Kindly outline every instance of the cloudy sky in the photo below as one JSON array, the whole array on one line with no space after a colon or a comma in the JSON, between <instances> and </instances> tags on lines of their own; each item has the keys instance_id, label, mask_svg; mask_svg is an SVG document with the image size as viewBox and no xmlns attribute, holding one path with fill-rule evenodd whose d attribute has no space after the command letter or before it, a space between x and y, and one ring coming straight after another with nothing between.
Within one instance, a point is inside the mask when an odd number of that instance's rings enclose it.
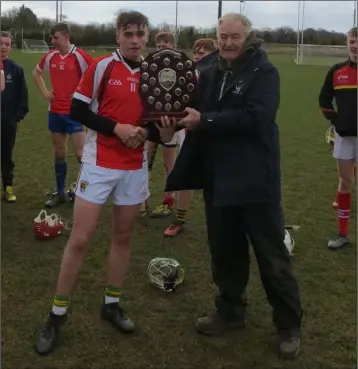
<instances>
[{"instance_id":1,"label":"cloudy sky","mask_svg":"<svg viewBox=\"0 0 358 369\"><path fill-rule=\"evenodd\" d=\"M79 23L100 22L109 22L113 20L116 12L120 9L132 9L141 11L149 17L151 23L156 24L164 22L175 24L175 1L63 1L63 13L67 15L68 19ZM305 5L304 27L321 28L345 32L353 26L354 1L342 1L304 1ZM273 28L284 25L297 29L298 11L298 1L246 1L243 11L252 21L255 28L261 28L268 27ZM179 1L178 23L182 25L194 25L198 27L210 27L216 23L218 1ZM29 7L40 17L50 17L55 18L56 1L6 1L1 1L1 13L23 3ZM240 11L240 1L223 1L223 12Z\"/></svg>"}]
</instances>

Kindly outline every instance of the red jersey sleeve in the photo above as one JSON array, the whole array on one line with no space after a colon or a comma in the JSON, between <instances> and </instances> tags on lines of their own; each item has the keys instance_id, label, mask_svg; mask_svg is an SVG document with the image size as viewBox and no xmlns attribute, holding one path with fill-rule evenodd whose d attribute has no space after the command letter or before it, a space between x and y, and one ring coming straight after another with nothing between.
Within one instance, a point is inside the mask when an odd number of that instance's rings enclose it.
<instances>
[{"instance_id":1,"label":"red jersey sleeve","mask_svg":"<svg viewBox=\"0 0 358 369\"><path fill-rule=\"evenodd\" d=\"M92 63L93 60L92 57L83 50L81 49L76 49L76 52L75 52L81 71L81 75L83 76L86 71Z\"/></svg>"},{"instance_id":2,"label":"red jersey sleeve","mask_svg":"<svg viewBox=\"0 0 358 369\"><path fill-rule=\"evenodd\" d=\"M49 66L50 62L53 52L54 51L47 52L49 53L44 54L40 60L37 65L37 69L42 72L44 71L48 71L49 70Z\"/></svg>"},{"instance_id":3,"label":"red jersey sleeve","mask_svg":"<svg viewBox=\"0 0 358 369\"><path fill-rule=\"evenodd\" d=\"M3 63L0 59L0 70L3 71L4 70L3 67Z\"/></svg>"},{"instance_id":4,"label":"red jersey sleeve","mask_svg":"<svg viewBox=\"0 0 358 369\"><path fill-rule=\"evenodd\" d=\"M84 74L80 81L74 94L73 97L86 103L89 104L92 102L94 94L95 77L95 73L97 68L97 63L93 61L92 63Z\"/></svg>"},{"instance_id":5,"label":"red jersey sleeve","mask_svg":"<svg viewBox=\"0 0 358 369\"><path fill-rule=\"evenodd\" d=\"M93 60L93 59L90 55L85 52L84 51L82 55L85 60L86 64L87 62L88 67L92 64Z\"/></svg>"}]
</instances>

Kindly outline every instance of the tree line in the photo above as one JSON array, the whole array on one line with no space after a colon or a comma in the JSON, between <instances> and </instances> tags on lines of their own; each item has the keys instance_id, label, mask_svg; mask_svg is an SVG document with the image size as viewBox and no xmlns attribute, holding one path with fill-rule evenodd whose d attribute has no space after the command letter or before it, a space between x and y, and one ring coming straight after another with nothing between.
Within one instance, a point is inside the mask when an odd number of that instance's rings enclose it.
<instances>
[{"instance_id":1,"label":"tree line","mask_svg":"<svg viewBox=\"0 0 358 369\"><path fill-rule=\"evenodd\" d=\"M5 12L1 15L1 30L11 31L15 46L21 49L22 43L22 38L27 39L45 40L48 43L50 43L49 31L55 23L54 19L37 17L35 13L28 7L22 5L21 7L15 8ZM80 46L111 46L115 45L115 33L116 31L114 22L101 24L99 23L93 23L84 25L72 22L64 15L64 21L71 25L72 42ZM345 45L347 36L343 33L321 29L306 28L303 32L303 44L328 45ZM255 30L257 35L267 43L287 44L288 45L296 44L297 40L297 31L287 26L283 26L273 29L269 28L259 29ZM216 31L215 26L207 29L191 26L180 27L178 38L178 47L189 50L197 39L205 37L216 38ZM155 46L155 34L161 31L169 31L175 29L172 25L165 23L150 26L150 32L149 47Z\"/></svg>"}]
</instances>

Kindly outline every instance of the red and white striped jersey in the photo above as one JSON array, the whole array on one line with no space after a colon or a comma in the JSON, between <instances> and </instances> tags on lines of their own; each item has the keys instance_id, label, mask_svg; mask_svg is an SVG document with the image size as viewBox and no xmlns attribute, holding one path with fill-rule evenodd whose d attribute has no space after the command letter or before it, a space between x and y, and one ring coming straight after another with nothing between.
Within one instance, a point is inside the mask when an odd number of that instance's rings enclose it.
<instances>
[{"instance_id":1,"label":"red and white striped jersey","mask_svg":"<svg viewBox=\"0 0 358 369\"><path fill-rule=\"evenodd\" d=\"M103 116L119 123L137 126L141 124L141 117L143 113L143 107L139 93L140 69L138 68L132 70L124 60L118 50L112 54L95 59L82 79L73 98L77 99L89 104L91 110L97 114ZM82 158L83 162L111 169L130 170L136 170L143 167L143 145L136 149L129 148L122 143L117 136L106 136L88 128Z\"/></svg>"},{"instance_id":2,"label":"red and white striped jersey","mask_svg":"<svg viewBox=\"0 0 358 369\"><path fill-rule=\"evenodd\" d=\"M49 111L60 114L69 114L70 112L71 100L79 82L92 61L92 57L82 50L71 45L70 51L66 55L61 55L58 50L51 50L42 57L37 65L37 69L42 72L45 71L49 72L54 98L49 105Z\"/></svg>"}]
</instances>

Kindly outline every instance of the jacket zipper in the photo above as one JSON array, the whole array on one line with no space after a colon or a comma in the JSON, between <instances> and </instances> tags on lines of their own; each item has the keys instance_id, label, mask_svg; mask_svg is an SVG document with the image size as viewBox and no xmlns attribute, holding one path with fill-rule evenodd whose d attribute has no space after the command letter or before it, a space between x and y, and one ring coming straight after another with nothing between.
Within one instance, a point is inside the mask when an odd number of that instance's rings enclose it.
<instances>
[{"instance_id":1,"label":"jacket zipper","mask_svg":"<svg viewBox=\"0 0 358 369\"><path fill-rule=\"evenodd\" d=\"M220 101L222 97L225 85L228 73L228 71L226 71L224 75L223 81L221 87L220 91L219 100Z\"/></svg>"}]
</instances>

